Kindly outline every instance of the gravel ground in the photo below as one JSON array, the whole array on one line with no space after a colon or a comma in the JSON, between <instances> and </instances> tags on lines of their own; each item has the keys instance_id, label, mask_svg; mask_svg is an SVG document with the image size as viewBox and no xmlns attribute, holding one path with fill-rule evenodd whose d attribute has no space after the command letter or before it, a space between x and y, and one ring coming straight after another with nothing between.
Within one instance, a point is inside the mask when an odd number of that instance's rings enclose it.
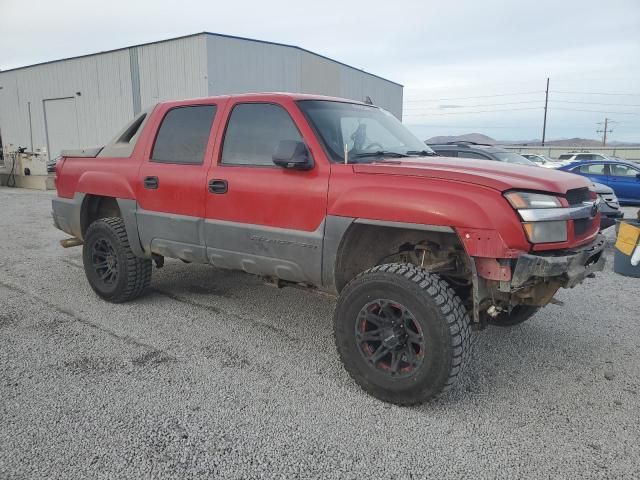
<instances>
[{"instance_id":1,"label":"gravel ground","mask_svg":"<svg viewBox=\"0 0 640 480\"><path fill-rule=\"evenodd\" d=\"M0 478L184 478L197 477L252 478L523 478L639 478L640 457L640 281L615 275L610 270L559 296L566 306L549 306L524 325L510 329L491 328L478 334L470 367L458 385L440 400L419 407L403 408L384 404L364 394L349 378L337 359L331 332L332 298L291 288L274 289L251 276L169 261L163 270L155 270L150 295L126 305L111 305L96 298L84 278L80 248L62 249L57 242L66 236L53 228L49 213L51 193L0 188Z\"/></svg>"}]
</instances>

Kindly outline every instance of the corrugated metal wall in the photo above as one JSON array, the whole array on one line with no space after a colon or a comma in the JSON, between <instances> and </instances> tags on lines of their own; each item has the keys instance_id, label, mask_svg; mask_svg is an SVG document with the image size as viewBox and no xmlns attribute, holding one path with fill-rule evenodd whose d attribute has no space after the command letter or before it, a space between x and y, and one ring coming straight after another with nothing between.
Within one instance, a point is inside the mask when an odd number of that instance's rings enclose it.
<instances>
[{"instance_id":1,"label":"corrugated metal wall","mask_svg":"<svg viewBox=\"0 0 640 480\"><path fill-rule=\"evenodd\" d=\"M369 96L375 104L388 110L400 119L402 118L403 88L402 86L349 66L292 46L276 45L257 41L207 34L207 46L209 95L215 95L254 92L279 91L328 95L363 101Z\"/></svg>"},{"instance_id":2,"label":"corrugated metal wall","mask_svg":"<svg viewBox=\"0 0 640 480\"><path fill-rule=\"evenodd\" d=\"M47 134L45 122L45 101L60 98L72 98L75 104L75 118L66 119L70 128L76 128L79 142L83 145L97 145L103 142L119 129L132 115L131 87L128 52L124 50L102 55L98 55L57 62L0 73L0 125L4 143L36 148L47 147ZM29 109L31 113L31 123L29 119Z\"/></svg>"},{"instance_id":3,"label":"corrugated metal wall","mask_svg":"<svg viewBox=\"0 0 640 480\"><path fill-rule=\"evenodd\" d=\"M47 138L45 105L54 106L53 99L64 99L65 109L55 108L57 122L64 122L65 128L77 131L65 131L63 137L76 139L81 146L103 145L139 111L160 101L234 93L283 91L331 95L362 101L368 96L376 103L401 118L402 112L402 86L298 48L245 39L203 33L196 35L17 69L0 73L0 131L4 144L41 148L60 143ZM52 134L61 135L61 128L50 128Z\"/></svg>"},{"instance_id":4,"label":"corrugated metal wall","mask_svg":"<svg viewBox=\"0 0 640 480\"><path fill-rule=\"evenodd\" d=\"M45 122L45 101L60 98L72 98L75 104L75 118L64 119L68 128L76 128L78 141L81 146L103 145L132 118L135 111L163 100L207 96L206 69L206 39L204 35L190 37L39 65L0 73L0 130L5 145L9 144L37 148L47 147L47 130ZM29 108L31 112L31 122L29 122ZM54 155L59 152L49 152Z\"/></svg>"}]
</instances>

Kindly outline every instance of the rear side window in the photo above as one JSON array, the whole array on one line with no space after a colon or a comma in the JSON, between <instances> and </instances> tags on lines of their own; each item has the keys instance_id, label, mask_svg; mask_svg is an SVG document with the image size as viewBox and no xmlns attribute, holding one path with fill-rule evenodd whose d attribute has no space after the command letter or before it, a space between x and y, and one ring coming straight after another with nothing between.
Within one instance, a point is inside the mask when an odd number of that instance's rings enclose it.
<instances>
[{"instance_id":1,"label":"rear side window","mask_svg":"<svg viewBox=\"0 0 640 480\"><path fill-rule=\"evenodd\" d=\"M488 160L490 159L486 156L478 153L467 151L459 151L458 153L458 157L477 159Z\"/></svg>"},{"instance_id":2,"label":"rear side window","mask_svg":"<svg viewBox=\"0 0 640 480\"><path fill-rule=\"evenodd\" d=\"M225 134L221 162L228 165L274 166L272 159L273 154L280 141L288 140L295 141L303 141L301 136L289 114L280 106L272 104L256 104L239 104L235 106L231 114Z\"/></svg>"},{"instance_id":3,"label":"rear side window","mask_svg":"<svg viewBox=\"0 0 640 480\"><path fill-rule=\"evenodd\" d=\"M625 165L615 164L611 164L610 167L611 172L610 172L612 176L623 177L636 177L640 171L634 169L630 167Z\"/></svg>"},{"instance_id":4,"label":"rear side window","mask_svg":"<svg viewBox=\"0 0 640 480\"><path fill-rule=\"evenodd\" d=\"M177 107L171 110L165 115L156 138L151 156L151 160L155 162L186 164L202 164L217 106L211 105L198 105L196 106Z\"/></svg>"},{"instance_id":5,"label":"rear side window","mask_svg":"<svg viewBox=\"0 0 640 480\"><path fill-rule=\"evenodd\" d=\"M456 157L458 156L458 152L454 150L438 150L436 149L435 151L438 155L446 157Z\"/></svg>"}]
</instances>

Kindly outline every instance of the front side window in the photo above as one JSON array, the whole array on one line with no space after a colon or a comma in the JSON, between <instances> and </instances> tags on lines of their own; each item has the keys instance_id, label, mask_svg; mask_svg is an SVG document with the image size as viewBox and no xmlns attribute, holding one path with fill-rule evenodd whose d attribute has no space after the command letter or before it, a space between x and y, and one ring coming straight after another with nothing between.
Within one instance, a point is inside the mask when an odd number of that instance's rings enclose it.
<instances>
[{"instance_id":1,"label":"front side window","mask_svg":"<svg viewBox=\"0 0 640 480\"><path fill-rule=\"evenodd\" d=\"M574 155L572 154L561 154L558 158L558 160L567 160L571 159Z\"/></svg>"},{"instance_id":2,"label":"front side window","mask_svg":"<svg viewBox=\"0 0 640 480\"><path fill-rule=\"evenodd\" d=\"M395 157L433 155L433 150L417 138L391 114L382 109L373 106L324 100L300 100L297 104L318 135L332 161L337 162L344 162L346 152L349 163L374 161L378 157L386 156Z\"/></svg>"},{"instance_id":3,"label":"front side window","mask_svg":"<svg viewBox=\"0 0 640 480\"><path fill-rule=\"evenodd\" d=\"M584 165L579 167L578 169L580 173L590 175L606 175L606 165L602 164L591 164L589 165Z\"/></svg>"},{"instance_id":4,"label":"front side window","mask_svg":"<svg viewBox=\"0 0 640 480\"><path fill-rule=\"evenodd\" d=\"M202 164L217 106L211 105L192 106L178 107L170 110L165 116L158 132L151 155L151 160L155 162L186 164Z\"/></svg>"},{"instance_id":5,"label":"front side window","mask_svg":"<svg viewBox=\"0 0 640 480\"><path fill-rule=\"evenodd\" d=\"M625 165L615 164L610 164L610 175L618 177L636 177L640 172L640 170L636 170L631 167Z\"/></svg>"},{"instance_id":6,"label":"front side window","mask_svg":"<svg viewBox=\"0 0 640 480\"><path fill-rule=\"evenodd\" d=\"M281 141L302 141L302 137L287 111L280 106L272 104L248 103L246 104L239 104L234 107L229 119L224 139L221 161L222 164L233 165L274 166L272 159L274 152Z\"/></svg>"},{"instance_id":7,"label":"front side window","mask_svg":"<svg viewBox=\"0 0 640 480\"><path fill-rule=\"evenodd\" d=\"M579 154L577 155L576 156L576 160L580 161L584 161L595 160L596 158L596 156L591 154Z\"/></svg>"}]
</instances>

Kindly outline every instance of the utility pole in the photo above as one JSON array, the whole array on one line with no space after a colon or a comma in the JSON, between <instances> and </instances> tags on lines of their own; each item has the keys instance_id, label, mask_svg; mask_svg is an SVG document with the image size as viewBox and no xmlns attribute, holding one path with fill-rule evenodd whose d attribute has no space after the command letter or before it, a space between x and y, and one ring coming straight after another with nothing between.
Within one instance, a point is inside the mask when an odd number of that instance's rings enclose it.
<instances>
[{"instance_id":1,"label":"utility pole","mask_svg":"<svg viewBox=\"0 0 640 480\"><path fill-rule=\"evenodd\" d=\"M549 77L547 78L546 87L545 101L544 112L544 117L543 126L542 139L541 146L545 145L546 130L547 114L548 105L549 87Z\"/></svg>"},{"instance_id":2,"label":"utility pole","mask_svg":"<svg viewBox=\"0 0 640 480\"><path fill-rule=\"evenodd\" d=\"M609 119L605 116L604 122L599 122L598 125L602 125L604 126L602 130L597 130L596 133L601 133L603 134L602 141L602 146L606 146L607 137L607 133L612 133L612 129L608 129L608 127L610 123L614 123L614 121Z\"/></svg>"}]
</instances>

